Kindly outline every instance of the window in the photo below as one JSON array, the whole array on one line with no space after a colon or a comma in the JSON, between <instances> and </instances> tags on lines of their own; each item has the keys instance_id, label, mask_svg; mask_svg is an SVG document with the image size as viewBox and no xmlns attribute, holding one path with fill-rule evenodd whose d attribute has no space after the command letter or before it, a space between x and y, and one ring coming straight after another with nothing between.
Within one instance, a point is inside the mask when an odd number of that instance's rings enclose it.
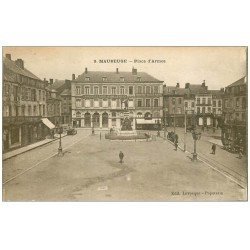
<instances>
[{"instance_id":1,"label":"window","mask_svg":"<svg viewBox=\"0 0 250 250\"><path fill-rule=\"evenodd\" d=\"M138 83L139 82L141 82L141 77L139 75L137 78Z\"/></svg>"},{"instance_id":2,"label":"window","mask_svg":"<svg viewBox=\"0 0 250 250\"><path fill-rule=\"evenodd\" d=\"M175 98L172 98L172 105L175 105Z\"/></svg>"},{"instance_id":3,"label":"window","mask_svg":"<svg viewBox=\"0 0 250 250\"><path fill-rule=\"evenodd\" d=\"M76 94L79 95L81 94L81 90L80 86L76 86Z\"/></svg>"},{"instance_id":4,"label":"window","mask_svg":"<svg viewBox=\"0 0 250 250\"><path fill-rule=\"evenodd\" d=\"M150 92L150 86L146 86L146 93L149 94Z\"/></svg>"},{"instance_id":5,"label":"window","mask_svg":"<svg viewBox=\"0 0 250 250\"><path fill-rule=\"evenodd\" d=\"M111 90L111 94L115 95L116 93L116 87L112 87Z\"/></svg>"},{"instance_id":6,"label":"window","mask_svg":"<svg viewBox=\"0 0 250 250\"><path fill-rule=\"evenodd\" d=\"M158 86L154 86L154 93L157 94L159 93L159 90Z\"/></svg>"},{"instance_id":7,"label":"window","mask_svg":"<svg viewBox=\"0 0 250 250\"><path fill-rule=\"evenodd\" d=\"M105 82L107 81L107 77L102 77L102 81Z\"/></svg>"},{"instance_id":8,"label":"window","mask_svg":"<svg viewBox=\"0 0 250 250\"><path fill-rule=\"evenodd\" d=\"M98 95L99 89L96 85L94 88L94 94L97 95Z\"/></svg>"},{"instance_id":9,"label":"window","mask_svg":"<svg viewBox=\"0 0 250 250\"><path fill-rule=\"evenodd\" d=\"M222 103L220 99L218 102L218 107L221 107L222 105Z\"/></svg>"},{"instance_id":10,"label":"window","mask_svg":"<svg viewBox=\"0 0 250 250\"><path fill-rule=\"evenodd\" d=\"M88 95L90 94L90 87L86 86L85 89L85 94Z\"/></svg>"},{"instance_id":11,"label":"window","mask_svg":"<svg viewBox=\"0 0 250 250\"><path fill-rule=\"evenodd\" d=\"M177 114L181 114L181 108L179 106L177 109Z\"/></svg>"},{"instance_id":12,"label":"window","mask_svg":"<svg viewBox=\"0 0 250 250\"><path fill-rule=\"evenodd\" d=\"M158 99L154 99L154 107L158 107L159 103L158 104Z\"/></svg>"},{"instance_id":13,"label":"window","mask_svg":"<svg viewBox=\"0 0 250 250\"><path fill-rule=\"evenodd\" d=\"M107 99L103 99L103 107L108 107L108 100Z\"/></svg>"},{"instance_id":14,"label":"window","mask_svg":"<svg viewBox=\"0 0 250 250\"><path fill-rule=\"evenodd\" d=\"M99 101L100 100L96 99L94 101L94 107L99 107Z\"/></svg>"},{"instance_id":15,"label":"window","mask_svg":"<svg viewBox=\"0 0 250 250\"><path fill-rule=\"evenodd\" d=\"M197 107L197 114L200 114L200 107Z\"/></svg>"},{"instance_id":16,"label":"window","mask_svg":"<svg viewBox=\"0 0 250 250\"><path fill-rule=\"evenodd\" d=\"M236 98L236 107L239 107L240 105L240 99L238 98Z\"/></svg>"},{"instance_id":17,"label":"window","mask_svg":"<svg viewBox=\"0 0 250 250\"><path fill-rule=\"evenodd\" d=\"M216 106L216 102L217 101L213 100L213 106Z\"/></svg>"},{"instance_id":18,"label":"window","mask_svg":"<svg viewBox=\"0 0 250 250\"><path fill-rule=\"evenodd\" d=\"M107 86L103 86L103 94L106 95L107 95Z\"/></svg>"},{"instance_id":19,"label":"window","mask_svg":"<svg viewBox=\"0 0 250 250\"><path fill-rule=\"evenodd\" d=\"M134 106L134 102L131 98L128 102L128 107L133 108Z\"/></svg>"},{"instance_id":20,"label":"window","mask_svg":"<svg viewBox=\"0 0 250 250\"><path fill-rule=\"evenodd\" d=\"M33 107L33 116L36 116L37 114L37 108L35 104Z\"/></svg>"},{"instance_id":21,"label":"window","mask_svg":"<svg viewBox=\"0 0 250 250\"><path fill-rule=\"evenodd\" d=\"M216 114L216 108L213 108L213 114Z\"/></svg>"},{"instance_id":22,"label":"window","mask_svg":"<svg viewBox=\"0 0 250 250\"><path fill-rule=\"evenodd\" d=\"M28 116L31 116L31 106L28 106Z\"/></svg>"},{"instance_id":23,"label":"window","mask_svg":"<svg viewBox=\"0 0 250 250\"><path fill-rule=\"evenodd\" d=\"M208 113L211 113L211 107L208 107Z\"/></svg>"},{"instance_id":24,"label":"window","mask_svg":"<svg viewBox=\"0 0 250 250\"><path fill-rule=\"evenodd\" d=\"M204 115L205 111L205 107L202 107L202 112Z\"/></svg>"},{"instance_id":25,"label":"window","mask_svg":"<svg viewBox=\"0 0 250 250\"><path fill-rule=\"evenodd\" d=\"M91 100L87 99L85 101L85 107L90 107L90 101Z\"/></svg>"},{"instance_id":26,"label":"window","mask_svg":"<svg viewBox=\"0 0 250 250\"><path fill-rule=\"evenodd\" d=\"M194 102L192 102L191 105L192 108L194 108Z\"/></svg>"},{"instance_id":27,"label":"window","mask_svg":"<svg viewBox=\"0 0 250 250\"><path fill-rule=\"evenodd\" d=\"M211 105L211 98L208 98L208 105Z\"/></svg>"},{"instance_id":28,"label":"window","mask_svg":"<svg viewBox=\"0 0 250 250\"><path fill-rule=\"evenodd\" d=\"M42 100L41 94L41 90L39 90L39 100Z\"/></svg>"},{"instance_id":29,"label":"window","mask_svg":"<svg viewBox=\"0 0 250 250\"><path fill-rule=\"evenodd\" d=\"M76 99L76 107L81 107L81 99Z\"/></svg>"},{"instance_id":30,"label":"window","mask_svg":"<svg viewBox=\"0 0 250 250\"><path fill-rule=\"evenodd\" d=\"M45 101L45 91L42 91L42 100Z\"/></svg>"},{"instance_id":31,"label":"window","mask_svg":"<svg viewBox=\"0 0 250 250\"><path fill-rule=\"evenodd\" d=\"M142 86L138 86L138 94L142 94Z\"/></svg>"},{"instance_id":32,"label":"window","mask_svg":"<svg viewBox=\"0 0 250 250\"><path fill-rule=\"evenodd\" d=\"M45 105L43 105L43 116L45 116Z\"/></svg>"},{"instance_id":33,"label":"window","mask_svg":"<svg viewBox=\"0 0 250 250\"><path fill-rule=\"evenodd\" d=\"M137 101L137 105L138 107L142 107L142 99L138 99Z\"/></svg>"},{"instance_id":34,"label":"window","mask_svg":"<svg viewBox=\"0 0 250 250\"><path fill-rule=\"evenodd\" d=\"M182 102L181 98L178 98L178 103L181 104Z\"/></svg>"},{"instance_id":35,"label":"window","mask_svg":"<svg viewBox=\"0 0 250 250\"><path fill-rule=\"evenodd\" d=\"M120 94L123 95L125 94L125 90L124 86L121 86L120 89Z\"/></svg>"},{"instance_id":36,"label":"window","mask_svg":"<svg viewBox=\"0 0 250 250\"><path fill-rule=\"evenodd\" d=\"M123 82L125 81L125 78L124 77L120 77L120 81Z\"/></svg>"},{"instance_id":37,"label":"window","mask_svg":"<svg viewBox=\"0 0 250 250\"><path fill-rule=\"evenodd\" d=\"M129 86L129 95L133 95L133 86Z\"/></svg>"},{"instance_id":38,"label":"window","mask_svg":"<svg viewBox=\"0 0 250 250\"><path fill-rule=\"evenodd\" d=\"M20 115L25 116L25 106L23 104L21 111L22 114Z\"/></svg>"},{"instance_id":39,"label":"window","mask_svg":"<svg viewBox=\"0 0 250 250\"><path fill-rule=\"evenodd\" d=\"M85 77L85 81L90 81L90 77Z\"/></svg>"},{"instance_id":40,"label":"window","mask_svg":"<svg viewBox=\"0 0 250 250\"><path fill-rule=\"evenodd\" d=\"M138 112L137 115L138 118L142 118L143 116L144 115L140 112Z\"/></svg>"},{"instance_id":41,"label":"window","mask_svg":"<svg viewBox=\"0 0 250 250\"><path fill-rule=\"evenodd\" d=\"M185 108L188 108L188 102L185 102Z\"/></svg>"},{"instance_id":42,"label":"window","mask_svg":"<svg viewBox=\"0 0 250 250\"><path fill-rule=\"evenodd\" d=\"M146 107L150 107L150 99L146 99Z\"/></svg>"},{"instance_id":43,"label":"window","mask_svg":"<svg viewBox=\"0 0 250 250\"><path fill-rule=\"evenodd\" d=\"M221 108L219 108L218 111L219 114L221 114Z\"/></svg>"},{"instance_id":44,"label":"window","mask_svg":"<svg viewBox=\"0 0 250 250\"><path fill-rule=\"evenodd\" d=\"M117 107L117 103L116 99L113 99L111 102L111 108L116 108Z\"/></svg>"},{"instance_id":45,"label":"window","mask_svg":"<svg viewBox=\"0 0 250 250\"><path fill-rule=\"evenodd\" d=\"M202 98L202 104L206 104L206 98Z\"/></svg>"},{"instance_id":46,"label":"window","mask_svg":"<svg viewBox=\"0 0 250 250\"><path fill-rule=\"evenodd\" d=\"M197 104L200 104L200 98L197 98Z\"/></svg>"}]
</instances>

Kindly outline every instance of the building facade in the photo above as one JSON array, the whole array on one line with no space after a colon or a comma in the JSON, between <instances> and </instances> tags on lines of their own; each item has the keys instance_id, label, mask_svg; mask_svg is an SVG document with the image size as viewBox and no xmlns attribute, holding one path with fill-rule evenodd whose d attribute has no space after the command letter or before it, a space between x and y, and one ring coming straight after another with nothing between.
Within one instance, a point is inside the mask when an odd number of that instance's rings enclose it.
<instances>
[{"instance_id":1,"label":"building facade","mask_svg":"<svg viewBox=\"0 0 250 250\"><path fill-rule=\"evenodd\" d=\"M48 132L47 128L42 122L41 118L47 116L46 89L46 84L40 79L24 67L24 61L20 59L13 61L10 54L7 54L5 58L3 58L3 136L4 152L19 147L44 139Z\"/></svg>"},{"instance_id":2,"label":"building facade","mask_svg":"<svg viewBox=\"0 0 250 250\"><path fill-rule=\"evenodd\" d=\"M133 67L132 72L119 72L118 67L115 72L94 71L90 71L86 68L84 73L74 80L72 80L71 90L72 96L72 118L73 126L78 127L84 127L88 128L92 127L101 128L114 128L121 129L124 118L128 118L131 120L132 128L136 130L137 118L141 121L141 124L148 119L152 119L155 116L160 116L162 105L162 99L161 88L162 82L143 72L138 72ZM158 87L157 93L152 92L152 87L157 85ZM158 103L153 100L158 98ZM146 84L150 89L150 90L146 88ZM147 114L146 120L144 119Z\"/></svg>"},{"instance_id":3,"label":"building facade","mask_svg":"<svg viewBox=\"0 0 250 250\"><path fill-rule=\"evenodd\" d=\"M248 78L244 77L231 84L225 88L225 93L223 99L223 114L222 137L222 141L224 145L230 144L234 146L236 145L242 147L246 152L247 136L247 79Z\"/></svg>"}]
</instances>

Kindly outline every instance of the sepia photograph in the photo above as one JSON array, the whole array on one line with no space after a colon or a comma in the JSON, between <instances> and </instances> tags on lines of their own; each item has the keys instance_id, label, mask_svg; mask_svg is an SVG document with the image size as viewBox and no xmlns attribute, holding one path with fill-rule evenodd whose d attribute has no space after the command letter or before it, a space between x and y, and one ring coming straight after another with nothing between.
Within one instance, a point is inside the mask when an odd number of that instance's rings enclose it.
<instances>
[{"instance_id":1,"label":"sepia photograph","mask_svg":"<svg viewBox=\"0 0 250 250\"><path fill-rule=\"evenodd\" d=\"M247 47L243 46L227 47L142 47L59 47L3 46L2 52L2 201L7 202L57 202L118 201L160 202L247 201L248 183L248 102Z\"/></svg>"}]
</instances>

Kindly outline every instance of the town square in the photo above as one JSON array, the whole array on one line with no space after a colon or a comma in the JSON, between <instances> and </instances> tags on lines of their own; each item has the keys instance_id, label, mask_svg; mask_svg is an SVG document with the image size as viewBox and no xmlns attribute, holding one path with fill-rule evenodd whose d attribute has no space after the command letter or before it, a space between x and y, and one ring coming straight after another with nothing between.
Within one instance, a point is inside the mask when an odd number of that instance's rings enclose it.
<instances>
[{"instance_id":1,"label":"town square","mask_svg":"<svg viewBox=\"0 0 250 250\"><path fill-rule=\"evenodd\" d=\"M71 73L67 79L41 78L26 65L26 61L32 61L32 56L20 58L14 54L24 50L5 47L6 52L3 59L3 201L243 201L247 200L247 78L245 70L244 47L231 48L232 53L241 55L237 75L230 82L210 84L210 80L206 80L206 74L211 74L211 68L201 68L203 78L196 82L168 80L168 71L163 70L168 60L159 58L159 63L152 69L143 62L134 64L129 58L125 64L112 62L108 67L104 64L95 67L95 55L86 57L90 65L81 65L81 74ZM215 49L215 58L221 56L220 51ZM190 64L199 65L194 56ZM217 73L222 79L227 69L222 72ZM86 54L90 48L83 48ZM178 74L184 73L176 70Z\"/></svg>"}]
</instances>

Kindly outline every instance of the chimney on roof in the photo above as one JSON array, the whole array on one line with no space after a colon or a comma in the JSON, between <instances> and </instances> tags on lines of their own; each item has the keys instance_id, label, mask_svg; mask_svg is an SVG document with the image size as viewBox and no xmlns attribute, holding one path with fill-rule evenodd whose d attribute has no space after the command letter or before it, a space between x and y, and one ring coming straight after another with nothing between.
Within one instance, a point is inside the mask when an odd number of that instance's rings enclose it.
<instances>
[{"instance_id":1,"label":"chimney on roof","mask_svg":"<svg viewBox=\"0 0 250 250\"><path fill-rule=\"evenodd\" d=\"M176 88L179 88L180 86L180 84L178 82L176 85Z\"/></svg>"},{"instance_id":2,"label":"chimney on roof","mask_svg":"<svg viewBox=\"0 0 250 250\"><path fill-rule=\"evenodd\" d=\"M53 83L53 79L50 79L49 81L51 86Z\"/></svg>"},{"instance_id":3,"label":"chimney on roof","mask_svg":"<svg viewBox=\"0 0 250 250\"><path fill-rule=\"evenodd\" d=\"M203 80L202 85L202 87L205 87L206 86L205 81L206 80Z\"/></svg>"},{"instance_id":4,"label":"chimney on roof","mask_svg":"<svg viewBox=\"0 0 250 250\"><path fill-rule=\"evenodd\" d=\"M190 87L190 83L186 83L185 85L185 89L188 89Z\"/></svg>"},{"instance_id":5,"label":"chimney on roof","mask_svg":"<svg viewBox=\"0 0 250 250\"><path fill-rule=\"evenodd\" d=\"M221 88L220 91L223 92L224 92L224 88Z\"/></svg>"},{"instance_id":6,"label":"chimney on roof","mask_svg":"<svg viewBox=\"0 0 250 250\"><path fill-rule=\"evenodd\" d=\"M132 70L132 75L137 75L137 69L133 67Z\"/></svg>"},{"instance_id":7,"label":"chimney on roof","mask_svg":"<svg viewBox=\"0 0 250 250\"><path fill-rule=\"evenodd\" d=\"M87 66L85 69L85 74L89 73L88 72Z\"/></svg>"},{"instance_id":8,"label":"chimney on roof","mask_svg":"<svg viewBox=\"0 0 250 250\"><path fill-rule=\"evenodd\" d=\"M6 54L6 59L7 57L10 61L11 59L11 54Z\"/></svg>"},{"instance_id":9,"label":"chimney on roof","mask_svg":"<svg viewBox=\"0 0 250 250\"><path fill-rule=\"evenodd\" d=\"M24 69L24 61L23 60L19 58L19 60L18 58L15 62L16 64L19 68Z\"/></svg>"},{"instance_id":10,"label":"chimney on roof","mask_svg":"<svg viewBox=\"0 0 250 250\"><path fill-rule=\"evenodd\" d=\"M75 80L75 74L72 74L72 80Z\"/></svg>"},{"instance_id":11,"label":"chimney on roof","mask_svg":"<svg viewBox=\"0 0 250 250\"><path fill-rule=\"evenodd\" d=\"M119 72L119 69L117 67L116 69L116 74L120 73Z\"/></svg>"}]
</instances>

